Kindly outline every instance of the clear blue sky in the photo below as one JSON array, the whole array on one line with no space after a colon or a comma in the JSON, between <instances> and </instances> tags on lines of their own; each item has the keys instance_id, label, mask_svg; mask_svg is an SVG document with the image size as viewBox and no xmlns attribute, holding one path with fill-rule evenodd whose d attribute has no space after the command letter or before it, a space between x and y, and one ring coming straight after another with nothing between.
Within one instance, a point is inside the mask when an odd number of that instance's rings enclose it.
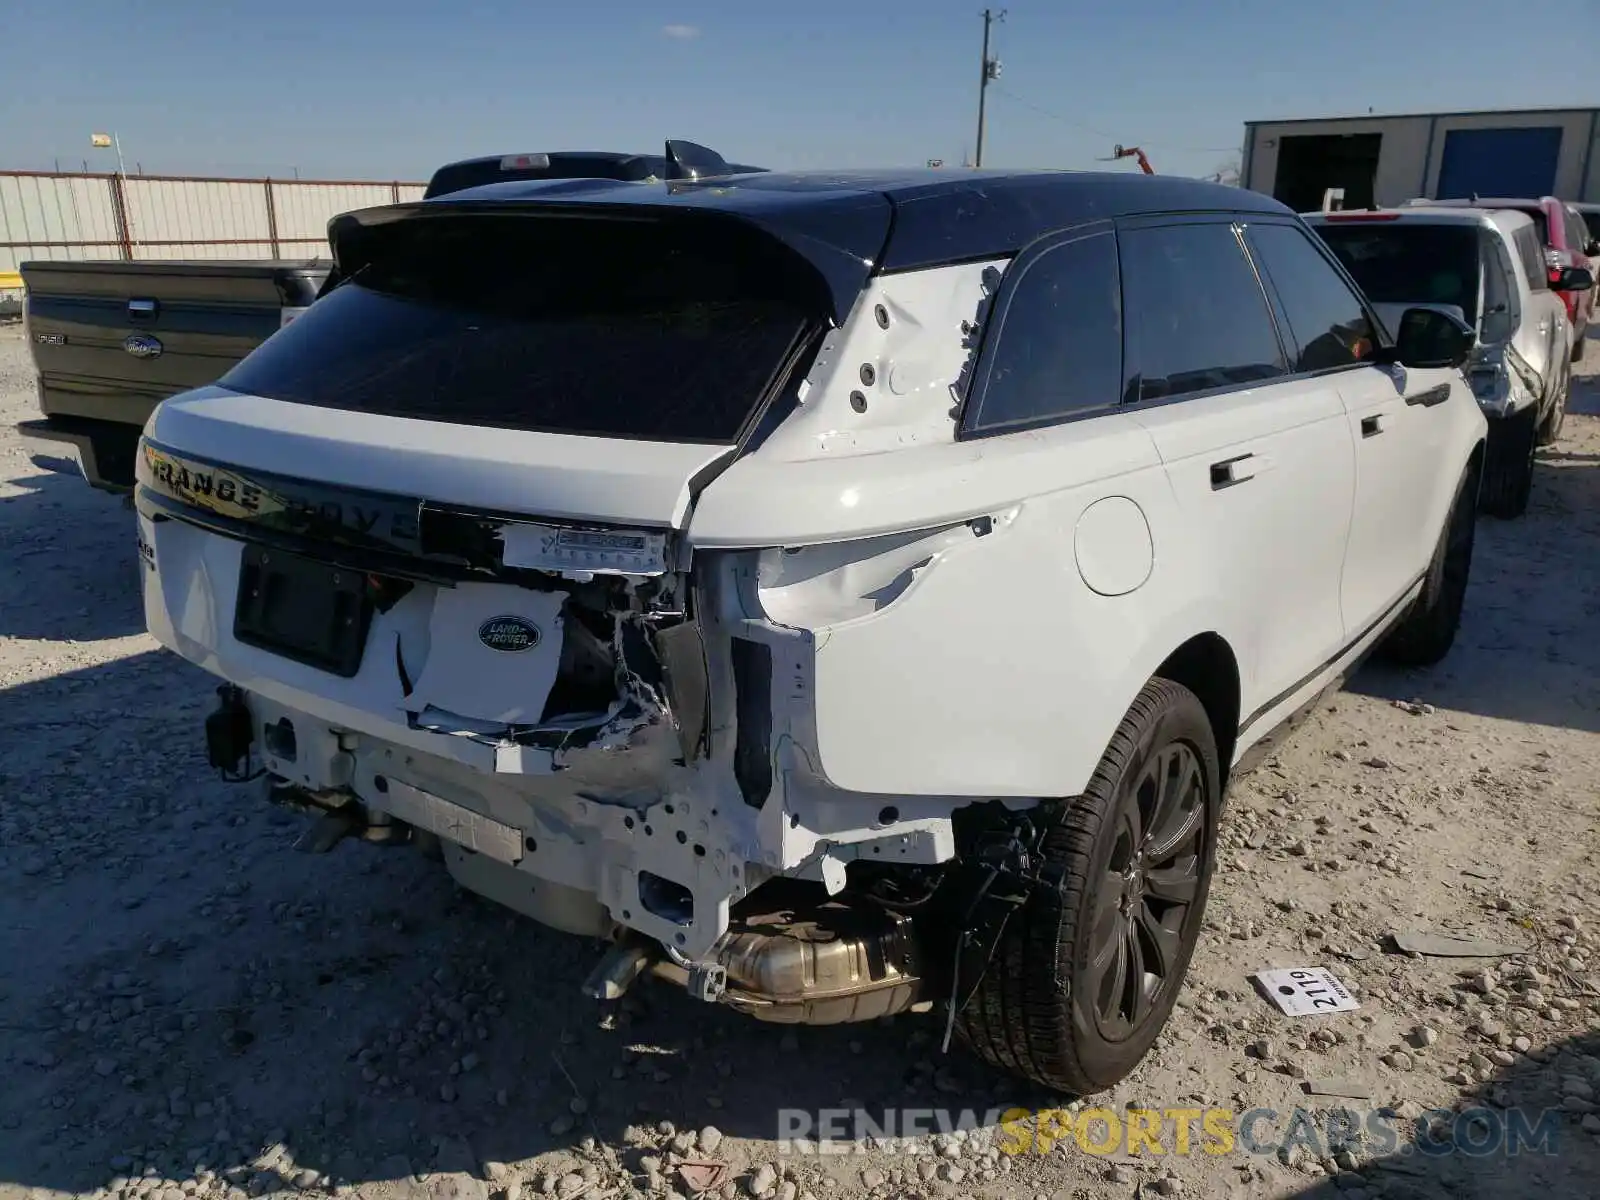
<instances>
[{"instance_id":1,"label":"clear blue sky","mask_svg":"<svg viewBox=\"0 0 1600 1200\"><path fill-rule=\"evenodd\" d=\"M439 163L476 154L567 148L656 149L667 136L705 142L731 158L778 168L918 164L934 156L956 165L974 142L981 0L572 0L0 0L0 168L110 168L110 152L89 149L91 131L117 131L130 171L253 174L424 179ZM1540 16L1481 0L1344 0L1309 6L1274 0L1016 0L994 38L1004 74L991 94L986 166L1090 167L1116 141L1144 146L1160 172L1206 175L1237 154L1244 119L1389 111L1591 104L1599 100L1586 51L1551 34L1561 9ZM1564 11L1574 36L1596 32L1594 0L1579 0Z\"/></svg>"}]
</instances>

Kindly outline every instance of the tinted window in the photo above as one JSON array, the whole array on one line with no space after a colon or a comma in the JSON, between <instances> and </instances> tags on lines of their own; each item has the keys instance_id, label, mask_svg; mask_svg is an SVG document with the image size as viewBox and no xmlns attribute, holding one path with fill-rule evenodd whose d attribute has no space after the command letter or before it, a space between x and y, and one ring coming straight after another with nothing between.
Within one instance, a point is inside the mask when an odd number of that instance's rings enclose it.
<instances>
[{"instance_id":1,"label":"tinted window","mask_svg":"<svg viewBox=\"0 0 1600 1200\"><path fill-rule=\"evenodd\" d=\"M1317 224L1313 227L1372 302L1389 304L1434 303L1459 306L1468 322L1476 322L1479 273L1479 244L1476 226L1464 224L1428 224L1405 220L1397 221Z\"/></svg>"},{"instance_id":2,"label":"tinted window","mask_svg":"<svg viewBox=\"0 0 1600 1200\"><path fill-rule=\"evenodd\" d=\"M1253 251L1274 285L1297 349L1296 372L1310 372L1352 366L1372 356L1375 336L1360 299L1308 234L1293 226L1265 224L1252 226L1247 234Z\"/></svg>"},{"instance_id":3,"label":"tinted window","mask_svg":"<svg viewBox=\"0 0 1600 1200\"><path fill-rule=\"evenodd\" d=\"M1287 373L1264 294L1230 224L1217 223L1134 229L1120 234L1125 302L1129 316L1129 358L1139 374L1130 386L1128 399L1150 400L1271 379Z\"/></svg>"},{"instance_id":4,"label":"tinted window","mask_svg":"<svg viewBox=\"0 0 1600 1200\"><path fill-rule=\"evenodd\" d=\"M1115 405L1119 398L1122 368L1121 302L1115 237L1106 232L1061 244L1025 264L1010 294L991 356L991 366L972 424L974 428L993 429L1043 422L1081 410Z\"/></svg>"},{"instance_id":5,"label":"tinted window","mask_svg":"<svg viewBox=\"0 0 1600 1200\"><path fill-rule=\"evenodd\" d=\"M223 387L301 404L455 423L603 436L733 443L811 321L789 258L775 255L770 245L721 230L521 217L462 216L420 219L379 228L357 247L367 263L252 353L219 381Z\"/></svg>"},{"instance_id":6,"label":"tinted window","mask_svg":"<svg viewBox=\"0 0 1600 1200\"><path fill-rule=\"evenodd\" d=\"M1587 228L1589 237L1600 239L1600 210L1585 210L1580 214Z\"/></svg>"}]
</instances>

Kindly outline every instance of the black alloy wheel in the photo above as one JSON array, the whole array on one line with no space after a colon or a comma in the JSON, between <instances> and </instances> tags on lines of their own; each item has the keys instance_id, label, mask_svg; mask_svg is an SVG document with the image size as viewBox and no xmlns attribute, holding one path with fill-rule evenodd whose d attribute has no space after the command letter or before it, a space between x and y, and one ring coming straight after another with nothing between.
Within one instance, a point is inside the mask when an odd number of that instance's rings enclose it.
<instances>
[{"instance_id":1,"label":"black alloy wheel","mask_svg":"<svg viewBox=\"0 0 1600 1200\"><path fill-rule=\"evenodd\" d=\"M1193 691L1173 680L1154 678L1146 684L1123 718L1083 794L1041 807L1043 877L1019 909L1007 918L981 979L958 1013L962 1039L989 1064L1051 1090L1082 1096L1113 1087L1137 1067L1166 1026L1200 933L1215 857L1224 778L1209 714Z\"/></svg>"},{"instance_id":2,"label":"black alloy wheel","mask_svg":"<svg viewBox=\"0 0 1600 1200\"><path fill-rule=\"evenodd\" d=\"M1205 782L1197 751L1181 741L1164 746L1120 791L1117 802L1117 834L1097 895L1091 935L1094 1009L1102 1035L1111 1041L1124 1041L1148 1021L1161 991L1177 982L1184 928L1200 892L1205 815Z\"/></svg>"}]
</instances>

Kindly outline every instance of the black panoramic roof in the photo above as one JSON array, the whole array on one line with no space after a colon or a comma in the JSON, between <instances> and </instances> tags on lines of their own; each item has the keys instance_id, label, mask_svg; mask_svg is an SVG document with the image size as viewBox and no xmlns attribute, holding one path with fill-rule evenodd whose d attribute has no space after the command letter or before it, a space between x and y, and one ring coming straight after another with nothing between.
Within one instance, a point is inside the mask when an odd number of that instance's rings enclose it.
<instances>
[{"instance_id":1,"label":"black panoramic roof","mask_svg":"<svg viewBox=\"0 0 1600 1200\"><path fill-rule=\"evenodd\" d=\"M773 172L650 182L597 178L507 181L468 188L421 202L358 211L335 219L329 230L337 258L346 247L354 261L359 232L399 221L458 213L495 213L591 219L730 219L761 229L806 259L832 290L836 319L843 319L870 274L1010 257L1043 235L1092 222L1141 215L1213 212L1294 216L1292 209L1259 192L1179 177L1108 172L909 169L899 171Z\"/></svg>"},{"instance_id":2,"label":"black panoramic roof","mask_svg":"<svg viewBox=\"0 0 1600 1200\"><path fill-rule=\"evenodd\" d=\"M472 203L657 207L722 211L766 224L813 223L827 213L874 212L893 217L893 234L885 248L882 229L867 239L845 238L832 243L887 271L917 269L945 263L1011 255L1044 233L1098 220L1144 214L1202 211L1288 213L1292 210L1265 195L1235 187L1174 177L1109 172L926 170L897 171L762 173L701 180L643 184L607 180L521 181L470 188L435 201L441 204Z\"/></svg>"}]
</instances>

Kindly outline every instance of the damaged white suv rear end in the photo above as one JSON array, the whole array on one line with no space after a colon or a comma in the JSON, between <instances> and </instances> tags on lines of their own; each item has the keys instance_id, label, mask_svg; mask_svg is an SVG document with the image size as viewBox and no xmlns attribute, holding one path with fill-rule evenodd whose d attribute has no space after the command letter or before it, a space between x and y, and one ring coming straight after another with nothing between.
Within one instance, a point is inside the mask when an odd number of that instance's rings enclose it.
<instances>
[{"instance_id":1,"label":"damaged white suv rear end","mask_svg":"<svg viewBox=\"0 0 1600 1200\"><path fill-rule=\"evenodd\" d=\"M906 177L750 175L685 183L509 183L339 217L331 228L338 284L217 384L167 401L145 430L137 495L148 626L161 643L226 681L206 732L212 764L233 780L265 774L275 797L322 813L306 843L324 850L345 836L435 848L460 884L555 928L601 939L591 991L615 997L647 971L766 1021L852 1022L938 1005L991 1061L1058 1087L1107 1087L1137 1063L1167 1018L1199 926L1237 718L1283 682L1253 659L1261 622L1211 576L1191 589L1207 539L1182 525L1159 438L1120 410L1121 375L1067 358L1110 390L1095 420L976 419L967 402L997 293L1025 247L1076 227L1100 238L1117 212L1253 205L1293 223L1275 202L1203 185L1088 176L929 173ZM1313 499L1342 523L1296 543L1343 547L1350 504ZM1314 672L1251 718L1281 715L1327 680ZM1115 310L1115 252L1106 279L1083 294L1086 311ZM1339 609L1286 596L1296 631ZM1083 822L1111 781L1131 807ZM1136 717L1168 741L1117 742ZM1347 461L1308 442L1312 475ZM1094 970L1080 997L1059 981ZM1442 520L1445 492L1414 519ZM1307 665L1338 662L1307 643Z\"/></svg>"}]
</instances>

